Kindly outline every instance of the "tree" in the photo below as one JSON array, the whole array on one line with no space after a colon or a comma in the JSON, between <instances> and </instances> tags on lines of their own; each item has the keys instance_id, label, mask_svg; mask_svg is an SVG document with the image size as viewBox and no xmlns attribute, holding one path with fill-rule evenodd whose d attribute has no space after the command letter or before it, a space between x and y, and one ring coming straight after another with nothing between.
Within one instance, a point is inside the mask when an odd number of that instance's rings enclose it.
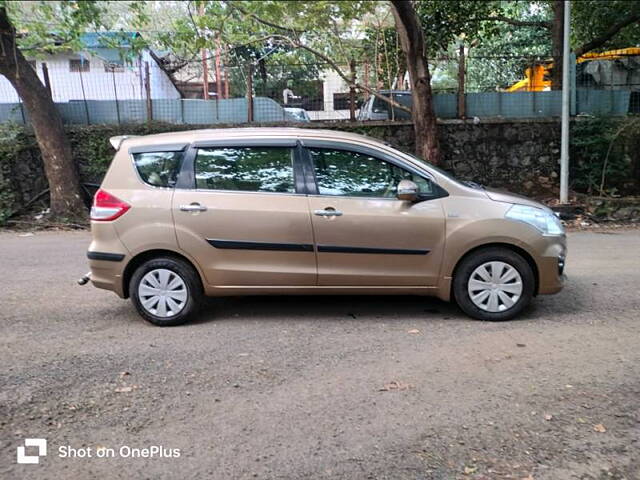
<instances>
[{"instance_id":1,"label":"tree","mask_svg":"<svg viewBox=\"0 0 640 480\"><path fill-rule=\"evenodd\" d=\"M594 0L581 0L572 2L571 16L572 32L571 42L574 54L579 57L591 51L615 48L623 48L636 44L640 29L640 0L610 0L606 1ZM565 6L565 0L545 0L541 1L522 2L528 8L518 8L518 2L513 2L495 13L484 17L479 17L477 21L503 22L514 27L541 29L550 35L551 54L554 58L554 67L552 71L552 89L562 88L562 66L561 59L563 48L563 29ZM530 13L536 10L545 12L546 19L540 19ZM512 16L515 7L520 16Z\"/></svg>"},{"instance_id":2,"label":"tree","mask_svg":"<svg viewBox=\"0 0 640 480\"><path fill-rule=\"evenodd\" d=\"M25 57L23 51L33 55L48 53L65 46L76 45L84 25L93 24L100 11L94 2L69 2L58 4L44 4L38 6L39 12L14 11L21 6L2 2L0 6L0 74L5 76L17 92L21 99L34 131L37 142L41 152L46 176L49 183L51 217L73 220L82 220L86 218L86 214L76 167L73 161L71 148L64 131L62 118L53 101L50 93L45 87ZM54 33L47 28L55 17L59 21L58 25L65 29ZM15 24L16 18L21 28L20 31L25 33L18 34ZM27 22L20 15L31 14Z\"/></svg>"},{"instance_id":3,"label":"tree","mask_svg":"<svg viewBox=\"0 0 640 480\"><path fill-rule=\"evenodd\" d=\"M415 136L416 154L437 165L440 159L440 153L437 130L437 123L433 105L433 100L431 86L431 80L422 26L415 8L410 1L402 0L392 0L391 4L402 47L406 58L406 63L409 74L412 93L412 118Z\"/></svg>"}]
</instances>

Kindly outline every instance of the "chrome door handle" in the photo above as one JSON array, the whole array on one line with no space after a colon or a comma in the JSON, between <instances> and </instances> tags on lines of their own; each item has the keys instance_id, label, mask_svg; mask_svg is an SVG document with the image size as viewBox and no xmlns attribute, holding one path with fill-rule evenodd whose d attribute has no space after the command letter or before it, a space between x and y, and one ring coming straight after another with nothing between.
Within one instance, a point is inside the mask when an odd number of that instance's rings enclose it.
<instances>
[{"instance_id":1,"label":"chrome door handle","mask_svg":"<svg viewBox=\"0 0 640 480\"><path fill-rule=\"evenodd\" d=\"M343 214L342 212L334 209L326 209L322 210L315 210L313 215L328 217L338 216L342 216Z\"/></svg>"},{"instance_id":2,"label":"chrome door handle","mask_svg":"<svg viewBox=\"0 0 640 480\"><path fill-rule=\"evenodd\" d=\"M182 211L189 212L199 212L206 211L208 207L198 204L200 203L191 203L193 204L185 205L180 205L179 209Z\"/></svg>"}]
</instances>

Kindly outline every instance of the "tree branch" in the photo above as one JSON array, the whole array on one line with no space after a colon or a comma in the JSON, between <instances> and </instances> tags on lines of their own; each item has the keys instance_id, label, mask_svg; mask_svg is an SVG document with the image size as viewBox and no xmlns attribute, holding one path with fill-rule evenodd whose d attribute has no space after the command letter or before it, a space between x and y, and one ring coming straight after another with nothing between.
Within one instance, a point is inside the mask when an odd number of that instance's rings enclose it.
<instances>
[{"instance_id":1,"label":"tree branch","mask_svg":"<svg viewBox=\"0 0 640 480\"><path fill-rule=\"evenodd\" d=\"M349 85L366 92L373 96L382 100L394 107L405 112L411 113L411 109L379 93L372 89L357 82L353 82L351 77L343 72L337 63L329 57L321 52L300 42L283 35L277 35L275 34L270 36L275 39L279 39L287 41L294 47L306 50L315 56L323 60L330 65L343 80Z\"/></svg>"},{"instance_id":2,"label":"tree branch","mask_svg":"<svg viewBox=\"0 0 640 480\"><path fill-rule=\"evenodd\" d=\"M284 27L259 17L253 13L249 12L245 9L239 6L234 2L230 0L225 0L225 3L234 9L246 16L266 26L282 31L290 33L300 34L305 33L305 31L292 28Z\"/></svg>"},{"instance_id":3,"label":"tree branch","mask_svg":"<svg viewBox=\"0 0 640 480\"><path fill-rule=\"evenodd\" d=\"M617 34L624 28L635 23L640 22L640 12L635 12L612 26L600 36L586 43L574 51L576 57L580 57L586 53L603 45Z\"/></svg>"},{"instance_id":4,"label":"tree branch","mask_svg":"<svg viewBox=\"0 0 640 480\"><path fill-rule=\"evenodd\" d=\"M493 15L491 16L478 18L477 21L498 21L510 24L510 25L522 27L529 27L544 28L549 29L553 26L551 21L519 20L508 17L501 15Z\"/></svg>"}]
</instances>

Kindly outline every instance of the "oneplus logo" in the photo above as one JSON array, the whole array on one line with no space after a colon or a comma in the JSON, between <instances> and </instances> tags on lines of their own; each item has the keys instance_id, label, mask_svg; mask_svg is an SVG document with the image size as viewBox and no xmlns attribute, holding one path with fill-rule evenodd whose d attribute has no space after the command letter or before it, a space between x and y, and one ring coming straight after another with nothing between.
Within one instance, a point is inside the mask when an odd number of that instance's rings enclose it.
<instances>
[{"instance_id":1,"label":"oneplus logo","mask_svg":"<svg viewBox=\"0 0 640 480\"><path fill-rule=\"evenodd\" d=\"M47 455L47 440L42 438L28 438L24 440L24 446L17 446L17 464L39 464L39 458ZM26 447L37 447L38 449L37 455L26 455Z\"/></svg>"}]
</instances>

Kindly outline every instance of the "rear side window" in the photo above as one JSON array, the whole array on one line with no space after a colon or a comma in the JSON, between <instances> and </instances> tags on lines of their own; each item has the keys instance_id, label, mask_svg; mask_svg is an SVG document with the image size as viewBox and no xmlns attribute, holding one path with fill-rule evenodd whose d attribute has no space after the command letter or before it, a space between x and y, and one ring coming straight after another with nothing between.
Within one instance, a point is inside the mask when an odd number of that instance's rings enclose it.
<instances>
[{"instance_id":1,"label":"rear side window","mask_svg":"<svg viewBox=\"0 0 640 480\"><path fill-rule=\"evenodd\" d=\"M195 161L195 169L196 187L200 189L262 192L295 193L293 166L293 149L285 147L223 147L219 148L199 148Z\"/></svg>"},{"instance_id":2,"label":"rear side window","mask_svg":"<svg viewBox=\"0 0 640 480\"><path fill-rule=\"evenodd\" d=\"M150 152L146 153L141 153L133 154L134 162L141 179L147 184L158 187L171 187L175 186L176 181L182 158L184 152Z\"/></svg>"}]
</instances>

